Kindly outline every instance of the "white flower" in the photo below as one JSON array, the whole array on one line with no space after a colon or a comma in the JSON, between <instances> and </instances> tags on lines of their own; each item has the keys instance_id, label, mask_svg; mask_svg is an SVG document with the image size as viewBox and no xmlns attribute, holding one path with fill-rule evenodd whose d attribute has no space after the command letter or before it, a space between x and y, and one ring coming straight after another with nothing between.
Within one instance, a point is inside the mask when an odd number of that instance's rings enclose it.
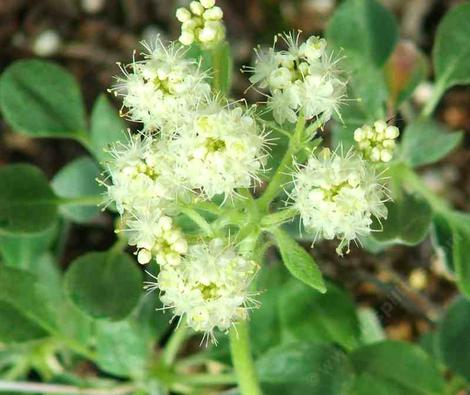
<instances>
[{"instance_id":1,"label":"white flower","mask_svg":"<svg viewBox=\"0 0 470 395\"><path fill-rule=\"evenodd\" d=\"M215 328L226 332L236 322L247 318L247 311L254 302L248 290L251 281L257 270L256 263L243 257L230 245L220 239L216 239L206 243L191 245L179 265L162 267L155 285L160 289L160 297L165 306L172 309L175 316L186 316L188 325L195 330L204 332L212 339ZM151 284L149 288L154 288Z\"/></svg>"},{"instance_id":2,"label":"white flower","mask_svg":"<svg viewBox=\"0 0 470 395\"><path fill-rule=\"evenodd\" d=\"M379 219L387 217L387 210L383 202L388 200L386 190L378 176L368 162L350 151L345 157L325 149L319 155L311 157L306 165L298 170L294 178L294 188L291 195L294 207L299 211L303 223L307 231L315 233L315 239L319 238L330 239L337 238L341 240L337 251L340 255L344 247L349 245L350 241L371 233L373 216Z\"/></svg>"},{"instance_id":3,"label":"white flower","mask_svg":"<svg viewBox=\"0 0 470 395\"><path fill-rule=\"evenodd\" d=\"M374 162L388 162L392 159L396 144L395 140L399 135L399 129L394 126L388 126L386 122L381 120L375 122L373 126L364 125L354 131L354 139L357 143L358 148L365 158Z\"/></svg>"},{"instance_id":4,"label":"white flower","mask_svg":"<svg viewBox=\"0 0 470 395\"><path fill-rule=\"evenodd\" d=\"M182 44L188 46L195 42L200 44L206 48L211 48L225 39L225 28L222 21L223 17L223 12L221 8L215 5L215 0L203 0L199 1L191 1L189 8L179 8L176 12L176 18L182 23L181 28L181 33L179 40Z\"/></svg>"},{"instance_id":5,"label":"white flower","mask_svg":"<svg viewBox=\"0 0 470 395\"><path fill-rule=\"evenodd\" d=\"M186 187L195 190L201 190L208 199L218 194L232 195L237 188L248 188L253 185L253 181L259 180L258 175L263 169L267 156L265 148L266 144L266 136L259 132L257 125L252 115L238 106L234 108L214 106L203 109L190 125L180 131L180 135L173 140L172 145L180 160L179 170L186 180Z\"/></svg>"},{"instance_id":6,"label":"white flower","mask_svg":"<svg viewBox=\"0 0 470 395\"><path fill-rule=\"evenodd\" d=\"M346 92L346 83L336 68L336 62L327 51L327 43L325 39L313 36L307 39L307 41L299 45L298 36L288 35L282 36L287 46L287 50L276 51L273 47L267 51L255 50L257 58L254 67L246 67L254 74L249 80L254 84L258 84L260 88L269 90L268 107L272 110L275 120L281 124L286 121L295 122L300 111L307 120L322 114L325 123L334 113L339 113L339 107L344 100Z\"/></svg>"},{"instance_id":7,"label":"white flower","mask_svg":"<svg viewBox=\"0 0 470 395\"><path fill-rule=\"evenodd\" d=\"M194 60L186 59L184 48L174 42L167 46L157 38L154 45L143 44L147 51L142 61L135 61L129 65L121 67L125 77L116 77L118 82L112 90L115 94L123 97L123 107L128 108L125 114L130 120L143 123L145 129L150 131L159 130L166 126L174 127L179 125L190 118L192 112L197 106L210 92L210 85L205 81L205 77Z\"/></svg>"},{"instance_id":8,"label":"white flower","mask_svg":"<svg viewBox=\"0 0 470 395\"><path fill-rule=\"evenodd\" d=\"M130 212L136 214L149 211L149 207L161 209L170 207L183 189L180 181L176 176L173 169L176 159L174 154L170 151L168 143L163 140L154 140L150 134L139 134L134 136L129 135L127 143L118 142L111 147L110 151L112 158L106 164L108 179L103 184L107 187L108 201L115 203L119 213Z\"/></svg>"}]
</instances>

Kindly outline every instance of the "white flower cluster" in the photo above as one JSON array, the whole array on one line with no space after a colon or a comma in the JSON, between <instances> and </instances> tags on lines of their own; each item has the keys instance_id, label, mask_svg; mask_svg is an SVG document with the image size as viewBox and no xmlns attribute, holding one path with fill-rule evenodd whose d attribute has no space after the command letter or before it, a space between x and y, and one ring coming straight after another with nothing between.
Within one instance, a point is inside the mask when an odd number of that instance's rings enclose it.
<instances>
[{"instance_id":1,"label":"white flower cluster","mask_svg":"<svg viewBox=\"0 0 470 395\"><path fill-rule=\"evenodd\" d=\"M245 258L236 252L232 246L220 239L214 239L207 244L203 243L191 245L186 255L179 265L167 265L162 267L155 284L149 283L149 288L158 287L161 293L160 297L165 306L172 309L175 316L186 316L188 325L198 331L202 331L213 338L213 331L217 328L225 332L237 321L247 319L247 310L255 303L251 298L248 289L250 283L257 270L257 266L255 262Z\"/></svg>"},{"instance_id":2,"label":"white flower cluster","mask_svg":"<svg viewBox=\"0 0 470 395\"><path fill-rule=\"evenodd\" d=\"M197 62L186 58L183 46L173 43L167 46L158 37L153 45L143 44L146 50L143 60L139 61L134 60L130 65L120 67L125 77L117 77L117 83L111 90L114 94L123 98L123 107L127 110L122 113L132 121L143 123L145 130L152 131L175 127L188 120L189 114L196 109L202 99L210 93L210 86L207 82L205 74L199 69Z\"/></svg>"},{"instance_id":3,"label":"white flower cluster","mask_svg":"<svg viewBox=\"0 0 470 395\"><path fill-rule=\"evenodd\" d=\"M387 217L387 210L384 203L388 200L387 193L377 174L367 161L351 151L344 156L336 153L331 153L328 149L324 149L318 156L311 157L306 165L295 174L294 187L291 197L294 201L294 206L299 212L303 223L306 229L315 234L315 240L319 238L330 239L337 238L341 240L337 252L342 255L343 248L358 237L368 235L371 231L373 216L379 219Z\"/></svg>"},{"instance_id":4,"label":"white flower cluster","mask_svg":"<svg viewBox=\"0 0 470 395\"><path fill-rule=\"evenodd\" d=\"M227 108L218 107L215 111L204 113L195 117L193 122L183 131L181 136L176 142L178 149L184 161L179 168L189 188L202 191L206 197L211 198L218 194L232 195L237 188L247 188L251 186L254 180L259 180L258 175L264 166L267 156L265 149L265 135L258 133L256 123L250 112L244 112L241 107Z\"/></svg>"},{"instance_id":5,"label":"white flower cluster","mask_svg":"<svg viewBox=\"0 0 470 395\"><path fill-rule=\"evenodd\" d=\"M256 51L257 59L253 68L246 68L254 74L249 78L253 84L257 84L260 88L269 90L268 106L272 111L275 120L280 124L287 122L295 123L300 112L307 119L317 116L322 115L325 122L331 117L333 113L338 113L339 106L344 101L346 90L346 83L336 68L336 62L327 51L327 43L325 39L314 36L309 37L305 42L299 45L299 36L287 35L282 36L287 46L287 50L276 51L275 46L266 51Z\"/></svg>"},{"instance_id":6,"label":"white flower cluster","mask_svg":"<svg viewBox=\"0 0 470 395\"><path fill-rule=\"evenodd\" d=\"M375 122L373 126L368 125L364 125L354 131L354 139L357 143L358 148L366 159L376 162L388 162L392 159L396 144L395 140L399 135L399 129L395 126L389 126L383 119Z\"/></svg>"},{"instance_id":7,"label":"white flower cluster","mask_svg":"<svg viewBox=\"0 0 470 395\"><path fill-rule=\"evenodd\" d=\"M129 107L130 118L144 123L144 130L134 135L129 134L127 141L114 144L110 149L111 159L106 163L108 179L102 182L106 185L109 204L114 203L122 219L122 229L126 234L130 245L135 247L138 263L147 264L153 259L161 266L158 280L163 302L174 310L175 315L188 315L188 325L211 335L215 327L226 331L236 320L245 319L248 297L247 287L255 271L255 264L238 255L232 246L226 245L220 240L197 244L191 244L176 224L175 217L181 213L181 206L222 194L227 198L232 198L239 188L249 188L258 180L267 159L266 134L259 129L252 111L238 104L223 103L221 99L211 95L209 86L195 64L185 59L179 44L172 44L167 48L158 40L155 46L142 62L134 61L132 68L121 81L122 86L115 88L123 97L124 106Z\"/></svg>"},{"instance_id":8,"label":"white flower cluster","mask_svg":"<svg viewBox=\"0 0 470 395\"><path fill-rule=\"evenodd\" d=\"M188 46L195 42L199 43L206 48L212 47L225 39L225 28L222 21L223 17L223 12L221 8L215 5L215 0L200 0L198 1L192 1L189 6L189 9L185 8L178 8L176 12L177 19L182 23L181 30L181 34L179 40L182 44Z\"/></svg>"}]
</instances>

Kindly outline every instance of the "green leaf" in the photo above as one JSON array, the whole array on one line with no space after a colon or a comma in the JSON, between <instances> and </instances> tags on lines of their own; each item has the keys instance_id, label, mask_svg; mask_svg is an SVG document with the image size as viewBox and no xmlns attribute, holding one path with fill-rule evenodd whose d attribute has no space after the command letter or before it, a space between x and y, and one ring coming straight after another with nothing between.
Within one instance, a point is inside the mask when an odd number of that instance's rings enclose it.
<instances>
[{"instance_id":1,"label":"green leaf","mask_svg":"<svg viewBox=\"0 0 470 395\"><path fill-rule=\"evenodd\" d=\"M267 394L283 394L338 395L347 394L352 379L351 370L346 355L332 345L318 344L303 342L295 342L271 348L256 361L256 366L260 380L263 384Z\"/></svg>"},{"instance_id":2,"label":"green leaf","mask_svg":"<svg viewBox=\"0 0 470 395\"><path fill-rule=\"evenodd\" d=\"M390 381L385 381L372 375L368 373L364 373L356 377L353 390L352 391L352 395L406 395L403 389L400 385Z\"/></svg>"},{"instance_id":3,"label":"green leaf","mask_svg":"<svg viewBox=\"0 0 470 395\"><path fill-rule=\"evenodd\" d=\"M71 199L84 198L94 198L98 199L103 192L103 189L96 180L100 174L100 170L96 163L91 158L83 157L74 160L61 169L54 177L51 183L53 190L59 197ZM91 220L98 214L100 210L96 203L87 203L82 205L78 204L66 204L61 206L59 210L65 217L75 222L81 223L85 223Z\"/></svg>"},{"instance_id":4,"label":"green leaf","mask_svg":"<svg viewBox=\"0 0 470 395\"><path fill-rule=\"evenodd\" d=\"M358 348L350 355L351 361L358 376L359 384L356 384L354 395L374 395L378 394L397 395L442 395L444 391L444 381L433 361L420 347L411 344L395 341L385 341Z\"/></svg>"},{"instance_id":5,"label":"green leaf","mask_svg":"<svg viewBox=\"0 0 470 395\"><path fill-rule=\"evenodd\" d=\"M357 313L360 324L361 334L361 344L370 344L385 340L386 336L383 328L381 324L378 316L374 310L366 307L361 307L363 308L359 308Z\"/></svg>"},{"instance_id":6,"label":"green leaf","mask_svg":"<svg viewBox=\"0 0 470 395\"><path fill-rule=\"evenodd\" d=\"M119 117L118 112L111 104L105 95L101 94L94 104L91 116L91 126L90 133L91 145L96 156L99 160L104 161L110 158L110 155L107 151L110 145L119 141L125 141L125 135L124 131L126 127L125 122Z\"/></svg>"},{"instance_id":7,"label":"green leaf","mask_svg":"<svg viewBox=\"0 0 470 395\"><path fill-rule=\"evenodd\" d=\"M306 284L324 294L326 290L322 275L312 256L285 232L279 229L274 232L275 238L280 251L283 262L292 275Z\"/></svg>"},{"instance_id":8,"label":"green leaf","mask_svg":"<svg viewBox=\"0 0 470 395\"><path fill-rule=\"evenodd\" d=\"M47 332L32 321L27 318L11 305L0 300L0 342L8 344L9 343L17 343L41 338L47 336Z\"/></svg>"},{"instance_id":9,"label":"green leaf","mask_svg":"<svg viewBox=\"0 0 470 395\"><path fill-rule=\"evenodd\" d=\"M35 276L37 285L41 288L49 306L53 306L52 313L54 320L57 324L57 335L73 341L82 346L82 348L86 348L90 340L92 320L75 307L66 296L64 291L62 273L57 262L53 258L51 254L47 253L37 258L30 266L27 271ZM67 316L67 320L62 318Z\"/></svg>"},{"instance_id":10,"label":"green leaf","mask_svg":"<svg viewBox=\"0 0 470 395\"><path fill-rule=\"evenodd\" d=\"M463 137L463 132L457 132L451 133L444 127L431 120L421 120L408 125L404 132L403 138L401 144L401 148L400 155L402 159L415 167L433 163L443 158L459 144Z\"/></svg>"},{"instance_id":11,"label":"green leaf","mask_svg":"<svg viewBox=\"0 0 470 395\"><path fill-rule=\"evenodd\" d=\"M470 215L452 211L440 213L435 215L433 223L434 237L434 242L443 253L446 263L450 270L454 271L456 276L458 286L461 292L470 299Z\"/></svg>"},{"instance_id":12,"label":"green leaf","mask_svg":"<svg viewBox=\"0 0 470 395\"><path fill-rule=\"evenodd\" d=\"M374 239L380 242L395 243L409 245L415 245L420 243L426 236L430 227L432 216L432 212L431 208L427 202L416 195L413 195L403 192L403 194L394 201L386 204L388 211L388 216L386 220L382 222L382 230L372 233ZM380 229L380 223L375 223L375 229Z\"/></svg>"},{"instance_id":13,"label":"green leaf","mask_svg":"<svg viewBox=\"0 0 470 395\"><path fill-rule=\"evenodd\" d=\"M25 271L11 268L0 263L0 302L7 304L19 314L47 332L54 333L57 327L54 317L52 306L48 302L46 291L37 281L35 276Z\"/></svg>"},{"instance_id":14,"label":"green leaf","mask_svg":"<svg viewBox=\"0 0 470 395\"><path fill-rule=\"evenodd\" d=\"M201 62L201 66L202 70L206 71L211 78L212 87L215 93L219 92L226 96L230 93L231 83L232 83L233 63L230 46L225 40L212 49L204 49L197 44L193 44L187 52L187 56Z\"/></svg>"},{"instance_id":15,"label":"green leaf","mask_svg":"<svg viewBox=\"0 0 470 395\"><path fill-rule=\"evenodd\" d=\"M273 265L270 261L271 265L264 265L257 278L257 288L260 293L258 300L263 308L253 310L250 319L250 335L252 352L255 356L260 354L273 346L278 345L281 341L281 326L279 314L279 305L283 289L286 279L290 278L287 272L280 262L275 262Z\"/></svg>"},{"instance_id":16,"label":"green leaf","mask_svg":"<svg viewBox=\"0 0 470 395\"><path fill-rule=\"evenodd\" d=\"M52 227L42 232L38 233L24 235L18 234L8 234L0 235L0 252L5 264L9 266L28 270L36 263L37 258L50 248L57 234L57 224L54 224Z\"/></svg>"},{"instance_id":17,"label":"green leaf","mask_svg":"<svg viewBox=\"0 0 470 395\"><path fill-rule=\"evenodd\" d=\"M0 168L0 231L5 231L11 233L35 233L44 231L52 226L56 220L57 216L57 198L50 187L46 178L36 167L25 164L20 164L16 165L11 165Z\"/></svg>"},{"instance_id":18,"label":"green leaf","mask_svg":"<svg viewBox=\"0 0 470 395\"><path fill-rule=\"evenodd\" d=\"M146 365L148 359L151 354L151 345L143 334L142 329L137 321L126 320L118 322L111 322L102 320L96 323L96 362L101 369L108 373L123 377L143 377L145 373Z\"/></svg>"},{"instance_id":19,"label":"green leaf","mask_svg":"<svg viewBox=\"0 0 470 395\"><path fill-rule=\"evenodd\" d=\"M49 62L41 60L19 60L5 70L0 79L0 106L6 120L14 130L35 137L61 137L80 138L86 131L85 112L79 87L73 76L61 67Z\"/></svg>"},{"instance_id":20,"label":"green leaf","mask_svg":"<svg viewBox=\"0 0 470 395\"><path fill-rule=\"evenodd\" d=\"M437 84L446 88L459 84L466 84L470 83L470 64L468 60L470 57L470 47L468 44L468 38L470 35L470 3L466 2L452 8L443 18L437 30L435 45L433 49L433 60L436 76Z\"/></svg>"},{"instance_id":21,"label":"green leaf","mask_svg":"<svg viewBox=\"0 0 470 395\"><path fill-rule=\"evenodd\" d=\"M470 332L470 301L462 298L459 298L451 305L439 328L438 335L438 343L439 349L444 361L450 369L466 378L470 382L470 343L468 335Z\"/></svg>"},{"instance_id":22,"label":"green leaf","mask_svg":"<svg viewBox=\"0 0 470 395\"><path fill-rule=\"evenodd\" d=\"M320 341L337 343L349 350L359 345L360 327L354 304L348 294L329 283L326 294L321 294L314 292L308 287L299 282L291 280L283 289L280 302L280 314L282 334L284 341L302 340L316 342Z\"/></svg>"},{"instance_id":23,"label":"green leaf","mask_svg":"<svg viewBox=\"0 0 470 395\"><path fill-rule=\"evenodd\" d=\"M338 7L329 24L326 32L327 40L338 49L342 49L349 60L359 65L370 64L380 67L384 64L392 52L398 37L398 29L395 19L391 13L379 3L374 0L346 0Z\"/></svg>"},{"instance_id":24,"label":"green leaf","mask_svg":"<svg viewBox=\"0 0 470 395\"><path fill-rule=\"evenodd\" d=\"M349 97L357 98L358 101L356 105L360 108L362 113L365 114L370 123L378 119L384 118L385 114L385 106L388 96L388 92L385 80L385 76L383 70L379 69L370 63L365 63L356 68L351 72L350 81L350 88L352 92ZM345 122L348 123L348 118L344 118Z\"/></svg>"},{"instance_id":25,"label":"green leaf","mask_svg":"<svg viewBox=\"0 0 470 395\"><path fill-rule=\"evenodd\" d=\"M157 309L163 307L159 299L155 294L143 294L137 307L130 316L123 321L115 322L100 320L95 321L96 349L96 363L104 372L123 377L131 377L137 380L143 380L155 347L155 342L169 330L170 317Z\"/></svg>"},{"instance_id":26,"label":"green leaf","mask_svg":"<svg viewBox=\"0 0 470 395\"><path fill-rule=\"evenodd\" d=\"M127 254L111 252L93 252L80 257L72 263L65 276L65 285L66 291L71 300L80 310L94 318L107 318L111 320L122 320L130 314L137 304L141 290L142 275L135 263Z\"/></svg>"},{"instance_id":27,"label":"green leaf","mask_svg":"<svg viewBox=\"0 0 470 395\"><path fill-rule=\"evenodd\" d=\"M388 94L382 67L394 49L398 36L397 24L392 14L375 0L347 0L338 7L329 24L326 33L328 41L338 53L344 53L345 57L340 66L350 74L349 97L359 99L356 103L350 103L343 108L352 107L357 108L370 122L384 117L386 99ZM345 122L348 126L351 122L348 116L341 114ZM354 121L355 127L362 126Z\"/></svg>"}]
</instances>

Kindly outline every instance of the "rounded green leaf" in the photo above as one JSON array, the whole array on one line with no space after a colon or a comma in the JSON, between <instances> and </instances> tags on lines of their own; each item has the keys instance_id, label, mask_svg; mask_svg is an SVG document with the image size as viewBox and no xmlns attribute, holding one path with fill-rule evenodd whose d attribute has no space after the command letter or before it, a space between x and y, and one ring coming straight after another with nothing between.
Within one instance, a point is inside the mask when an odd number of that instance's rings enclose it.
<instances>
[{"instance_id":1,"label":"rounded green leaf","mask_svg":"<svg viewBox=\"0 0 470 395\"><path fill-rule=\"evenodd\" d=\"M440 354L447 365L451 370L463 376L470 381L470 339L469 335L470 331L470 301L460 298L453 303L449 309L440 326L438 334L438 343Z\"/></svg>"},{"instance_id":2,"label":"rounded green leaf","mask_svg":"<svg viewBox=\"0 0 470 395\"><path fill-rule=\"evenodd\" d=\"M43 253L50 248L56 237L58 229L56 222L52 227L42 232L24 235L20 234L4 234L0 235L0 253L5 263L9 266L28 270L36 264L40 255L41 257Z\"/></svg>"},{"instance_id":3,"label":"rounded green leaf","mask_svg":"<svg viewBox=\"0 0 470 395\"><path fill-rule=\"evenodd\" d=\"M0 302L7 304L17 311L17 313L45 331L54 334L57 328L57 324L55 320L53 307L48 301L47 290L38 282L36 277L28 272L8 267L0 263Z\"/></svg>"},{"instance_id":4,"label":"rounded green leaf","mask_svg":"<svg viewBox=\"0 0 470 395\"><path fill-rule=\"evenodd\" d=\"M17 343L36 339L47 336L47 332L45 331L39 326L27 318L11 305L0 300L0 342L5 343Z\"/></svg>"},{"instance_id":5,"label":"rounded green leaf","mask_svg":"<svg viewBox=\"0 0 470 395\"><path fill-rule=\"evenodd\" d=\"M125 139L125 135L124 131L126 126L125 122L119 117L118 112L111 104L105 95L101 94L94 104L91 116L91 125L90 134L91 144L94 153L99 160L105 160L110 158L110 154L105 150L112 144Z\"/></svg>"},{"instance_id":6,"label":"rounded green leaf","mask_svg":"<svg viewBox=\"0 0 470 395\"><path fill-rule=\"evenodd\" d=\"M83 198L84 204L65 204L60 207L60 211L66 218L79 223L84 223L94 218L100 211L97 202L103 192L103 189L96 180L100 174L100 170L95 161L87 157L83 157L75 160L63 167L54 177L51 183L52 188L59 197L71 199L76 199Z\"/></svg>"},{"instance_id":7,"label":"rounded green leaf","mask_svg":"<svg viewBox=\"0 0 470 395\"><path fill-rule=\"evenodd\" d=\"M57 205L58 199L50 187L47 179L35 166L24 164L5 166L0 169L0 231L5 231L11 233L35 233L44 231L53 225L57 217Z\"/></svg>"},{"instance_id":8,"label":"rounded green leaf","mask_svg":"<svg viewBox=\"0 0 470 395\"><path fill-rule=\"evenodd\" d=\"M466 84L470 83L470 47L468 41L470 34L470 3L466 2L456 6L445 15L437 30L435 45L433 51L433 59L436 75L437 83L444 87L450 87L459 84Z\"/></svg>"},{"instance_id":9,"label":"rounded green leaf","mask_svg":"<svg viewBox=\"0 0 470 395\"><path fill-rule=\"evenodd\" d=\"M86 129L85 112L79 87L73 76L61 67L50 62L39 60L19 60L5 70L0 79L0 107L5 118L15 131L35 137L43 136L50 137L80 137Z\"/></svg>"},{"instance_id":10,"label":"rounded green leaf","mask_svg":"<svg viewBox=\"0 0 470 395\"><path fill-rule=\"evenodd\" d=\"M430 227L432 216L432 209L426 201L415 195L404 193L394 201L386 204L388 211L388 217L382 224L376 223L375 228L377 231L372 234L374 239L380 242L395 243L409 245L415 245L421 242L426 236Z\"/></svg>"},{"instance_id":11,"label":"rounded green leaf","mask_svg":"<svg viewBox=\"0 0 470 395\"><path fill-rule=\"evenodd\" d=\"M350 356L354 368L359 378L360 384L356 384L354 395L374 395L378 394L409 395L442 395L444 390L444 381L436 365L426 352L417 346L407 343L395 341L386 341L368 345L355 350Z\"/></svg>"},{"instance_id":12,"label":"rounded green leaf","mask_svg":"<svg viewBox=\"0 0 470 395\"><path fill-rule=\"evenodd\" d=\"M434 244L440 252L448 268L455 273L458 286L460 290L466 297L470 298L470 215L454 211L444 211L435 215L433 221L433 240Z\"/></svg>"},{"instance_id":13,"label":"rounded green leaf","mask_svg":"<svg viewBox=\"0 0 470 395\"><path fill-rule=\"evenodd\" d=\"M284 231L279 229L274 232L276 241L280 251L283 262L291 274L296 278L320 292L324 293L326 290L322 275L312 256Z\"/></svg>"},{"instance_id":14,"label":"rounded green leaf","mask_svg":"<svg viewBox=\"0 0 470 395\"><path fill-rule=\"evenodd\" d=\"M353 300L343 291L329 283L326 294L320 294L299 282L291 280L283 289L280 299L280 307L281 333L284 340L297 340L317 342L321 341L337 343L347 349L352 349L359 344L360 335L360 326Z\"/></svg>"},{"instance_id":15,"label":"rounded green leaf","mask_svg":"<svg viewBox=\"0 0 470 395\"><path fill-rule=\"evenodd\" d=\"M270 349L256 361L256 366L260 380L267 394L283 394L336 395L348 394L352 378L350 365L345 353L331 345L302 342L295 342L280 345Z\"/></svg>"},{"instance_id":16,"label":"rounded green leaf","mask_svg":"<svg viewBox=\"0 0 470 395\"><path fill-rule=\"evenodd\" d=\"M97 342L96 353L96 362L101 369L111 374L123 377L142 377L145 371L148 358L151 353L151 346L142 332L142 329L137 321L125 320L117 322L102 321L96 322L96 338Z\"/></svg>"},{"instance_id":17,"label":"rounded green leaf","mask_svg":"<svg viewBox=\"0 0 470 395\"><path fill-rule=\"evenodd\" d=\"M80 257L72 263L65 276L65 286L67 294L75 305L85 313L95 318L107 318L113 320L121 320L130 314L138 302L141 291L142 274L134 262L128 255L110 252L94 252Z\"/></svg>"},{"instance_id":18,"label":"rounded green leaf","mask_svg":"<svg viewBox=\"0 0 470 395\"><path fill-rule=\"evenodd\" d=\"M338 7L329 24L326 32L327 40L338 49L343 49L348 61L352 61L358 65L369 64L381 67L392 52L398 38L398 31L396 22L392 14L378 2L374 0L346 0Z\"/></svg>"},{"instance_id":19,"label":"rounded green leaf","mask_svg":"<svg viewBox=\"0 0 470 395\"><path fill-rule=\"evenodd\" d=\"M400 155L403 160L409 163L413 166L421 166L435 162L443 158L459 144L462 140L463 136L463 132L456 132L452 133L442 126L431 120L421 120L408 125L405 129L400 147L401 147Z\"/></svg>"}]
</instances>

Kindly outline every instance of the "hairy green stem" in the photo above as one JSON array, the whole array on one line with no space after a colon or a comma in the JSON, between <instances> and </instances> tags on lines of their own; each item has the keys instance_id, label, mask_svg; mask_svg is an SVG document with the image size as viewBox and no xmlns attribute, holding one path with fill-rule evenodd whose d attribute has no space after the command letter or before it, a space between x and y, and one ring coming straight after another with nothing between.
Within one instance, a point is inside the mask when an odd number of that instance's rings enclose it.
<instances>
[{"instance_id":1,"label":"hairy green stem","mask_svg":"<svg viewBox=\"0 0 470 395\"><path fill-rule=\"evenodd\" d=\"M247 321L243 322L239 322L236 327L231 329L229 334L231 354L238 380L240 391L242 395L262 395L255 369L255 366L251 354L249 339L249 331Z\"/></svg>"},{"instance_id":2,"label":"hairy green stem","mask_svg":"<svg viewBox=\"0 0 470 395\"><path fill-rule=\"evenodd\" d=\"M264 216L261 222L261 226L264 228L268 228L278 226L283 223L288 221L295 217L298 213L297 209L289 208L284 209L271 214Z\"/></svg>"},{"instance_id":3,"label":"hairy green stem","mask_svg":"<svg viewBox=\"0 0 470 395\"><path fill-rule=\"evenodd\" d=\"M212 227L203 216L196 211L196 210L188 208L185 208L181 209L182 214L183 213L193 222L205 233L208 235L213 235L213 231Z\"/></svg>"},{"instance_id":4,"label":"hairy green stem","mask_svg":"<svg viewBox=\"0 0 470 395\"><path fill-rule=\"evenodd\" d=\"M259 207L264 211L268 211L270 203L279 193L288 176L289 178L288 172L293 163L296 154L302 147L302 140L305 124L305 117L300 113L295 130L289 141L289 145L280 164L268 186L263 194L258 200Z\"/></svg>"}]
</instances>

